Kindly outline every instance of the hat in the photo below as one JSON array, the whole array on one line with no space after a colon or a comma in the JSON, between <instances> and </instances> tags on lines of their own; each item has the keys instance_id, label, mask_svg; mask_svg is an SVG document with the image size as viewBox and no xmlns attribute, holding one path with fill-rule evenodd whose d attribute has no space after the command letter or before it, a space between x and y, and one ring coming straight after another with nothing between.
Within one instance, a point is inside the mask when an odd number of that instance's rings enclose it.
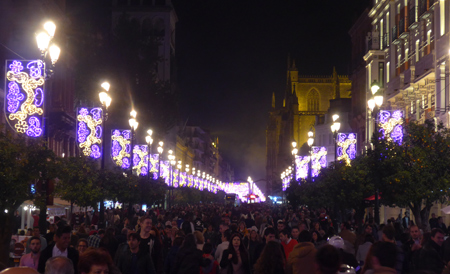
<instances>
[{"instance_id":1,"label":"hat","mask_svg":"<svg viewBox=\"0 0 450 274\"><path fill-rule=\"evenodd\" d=\"M256 226L253 226L249 229L252 231L258 232L258 228L257 230Z\"/></svg>"},{"instance_id":2,"label":"hat","mask_svg":"<svg viewBox=\"0 0 450 274\"><path fill-rule=\"evenodd\" d=\"M171 222L170 221L166 221L165 224L165 226L171 225Z\"/></svg>"}]
</instances>

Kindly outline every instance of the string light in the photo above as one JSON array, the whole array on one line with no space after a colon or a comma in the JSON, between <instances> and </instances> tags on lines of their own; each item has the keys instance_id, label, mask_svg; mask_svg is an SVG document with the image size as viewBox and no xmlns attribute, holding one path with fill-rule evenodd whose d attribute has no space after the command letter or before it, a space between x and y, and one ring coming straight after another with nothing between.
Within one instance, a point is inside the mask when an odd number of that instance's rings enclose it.
<instances>
[{"instance_id":1,"label":"string light","mask_svg":"<svg viewBox=\"0 0 450 274\"><path fill-rule=\"evenodd\" d=\"M102 130L103 132L102 123L102 108L81 108L78 110L77 123L77 140L82 151L85 156L89 156L97 159L101 157L101 149L99 145L102 143Z\"/></svg>"}]
</instances>

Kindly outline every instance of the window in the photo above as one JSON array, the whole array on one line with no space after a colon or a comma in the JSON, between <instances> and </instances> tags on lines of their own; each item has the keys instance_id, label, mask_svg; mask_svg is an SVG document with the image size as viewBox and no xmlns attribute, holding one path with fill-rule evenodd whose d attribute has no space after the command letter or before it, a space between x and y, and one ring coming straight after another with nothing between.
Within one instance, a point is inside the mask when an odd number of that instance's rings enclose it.
<instances>
[{"instance_id":1,"label":"window","mask_svg":"<svg viewBox=\"0 0 450 274\"><path fill-rule=\"evenodd\" d=\"M320 99L319 92L316 90L314 89L310 91L307 96L308 111L319 111L319 97Z\"/></svg>"},{"instance_id":2,"label":"window","mask_svg":"<svg viewBox=\"0 0 450 274\"><path fill-rule=\"evenodd\" d=\"M417 40L416 41L416 62L420 61L419 60L420 53L419 44L420 43L419 39Z\"/></svg>"},{"instance_id":3,"label":"window","mask_svg":"<svg viewBox=\"0 0 450 274\"><path fill-rule=\"evenodd\" d=\"M380 62L379 65L378 78L379 76L379 83L380 87L384 87L384 62Z\"/></svg>"},{"instance_id":4,"label":"window","mask_svg":"<svg viewBox=\"0 0 450 274\"><path fill-rule=\"evenodd\" d=\"M390 62L387 62L386 71L387 69L386 74L386 82L387 84L390 80Z\"/></svg>"}]
</instances>

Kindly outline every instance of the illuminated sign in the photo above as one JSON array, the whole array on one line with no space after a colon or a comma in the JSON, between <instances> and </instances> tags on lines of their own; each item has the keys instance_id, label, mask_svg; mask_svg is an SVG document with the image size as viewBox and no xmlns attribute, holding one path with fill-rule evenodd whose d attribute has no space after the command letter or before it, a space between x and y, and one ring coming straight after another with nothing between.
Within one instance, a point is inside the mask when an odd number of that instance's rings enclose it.
<instances>
[{"instance_id":1,"label":"illuminated sign","mask_svg":"<svg viewBox=\"0 0 450 274\"><path fill-rule=\"evenodd\" d=\"M101 157L102 153L101 145L102 141L103 130L102 125L102 108L79 108L77 118L77 140L82 151L85 156L89 156L97 159Z\"/></svg>"},{"instance_id":2,"label":"illuminated sign","mask_svg":"<svg viewBox=\"0 0 450 274\"><path fill-rule=\"evenodd\" d=\"M45 64L39 60L24 61L12 60L6 60L6 74L5 89L6 93L5 100L5 111L7 120L11 127L19 133L32 137L39 137L43 135L44 94L45 72Z\"/></svg>"}]
</instances>

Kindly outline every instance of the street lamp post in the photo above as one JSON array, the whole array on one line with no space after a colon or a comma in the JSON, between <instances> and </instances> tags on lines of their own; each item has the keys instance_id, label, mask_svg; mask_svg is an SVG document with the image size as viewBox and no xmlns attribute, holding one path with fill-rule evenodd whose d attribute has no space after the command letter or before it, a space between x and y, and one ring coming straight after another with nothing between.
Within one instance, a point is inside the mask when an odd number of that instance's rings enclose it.
<instances>
[{"instance_id":1,"label":"street lamp post","mask_svg":"<svg viewBox=\"0 0 450 274\"><path fill-rule=\"evenodd\" d=\"M110 88L110 84L107 82L105 82L100 85L103 89L99 94L99 99L102 105L102 120L103 124L102 145L101 171L104 171L105 165L105 138L106 126L106 122L108 118L108 115L107 110L110 105L112 100L108 93ZM104 228L104 213L105 209L104 202L102 199L100 202L100 207L99 220L98 227L100 228Z\"/></svg>"},{"instance_id":2,"label":"street lamp post","mask_svg":"<svg viewBox=\"0 0 450 274\"><path fill-rule=\"evenodd\" d=\"M371 90L372 96L368 101L369 115L369 123L371 123L371 119L370 115L372 114L372 116L374 120L374 131L377 132L377 117L379 110L383 103L383 95L381 91L379 90L380 88L376 81L374 81L371 86ZM377 185L375 188L376 189L375 194L375 199L374 220L376 224L379 224L380 220L379 211L379 193ZM369 133L369 138L371 137Z\"/></svg>"},{"instance_id":3,"label":"street lamp post","mask_svg":"<svg viewBox=\"0 0 450 274\"><path fill-rule=\"evenodd\" d=\"M307 143L310 149L310 155L309 164L308 175L310 181L312 178L312 146L314 142L314 134L311 129L308 133L308 139Z\"/></svg>"},{"instance_id":4,"label":"street lamp post","mask_svg":"<svg viewBox=\"0 0 450 274\"><path fill-rule=\"evenodd\" d=\"M130 112L130 116L129 123L131 129L130 144L131 148L130 149L130 176L132 175L133 171L133 159L134 133L138 126L138 122L136 120L137 113L134 109Z\"/></svg>"},{"instance_id":5,"label":"street lamp post","mask_svg":"<svg viewBox=\"0 0 450 274\"><path fill-rule=\"evenodd\" d=\"M294 170L294 175L293 177L295 181L296 179L296 158L298 151L297 146L297 142L293 141L292 144L292 148L293 148L291 152L293 157L293 161L292 165Z\"/></svg>"},{"instance_id":6,"label":"street lamp post","mask_svg":"<svg viewBox=\"0 0 450 274\"><path fill-rule=\"evenodd\" d=\"M61 51L59 47L53 44L50 47L50 43L55 35L56 26L53 22L49 21L43 25L44 30L36 35L36 39L37 45L41 53L41 61L45 64L47 64L46 60L50 59L50 68L45 68L44 73L44 82L49 79L50 79L53 74L53 70L58 59ZM42 233L46 232L46 222L47 200L47 189L48 183L46 178L42 179L41 192L43 198L44 196L44 202L40 208L39 220L39 224L40 232ZM47 100L44 100L43 121L44 127L43 131L44 135L47 140L47 144L49 143L48 124L48 117Z\"/></svg>"},{"instance_id":7,"label":"street lamp post","mask_svg":"<svg viewBox=\"0 0 450 274\"><path fill-rule=\"evenodd\" d=\"M340 127L340 122L337 122L338 118L339 120L339 115L335 114L332 116L333 122L333 123L331 126L331 130L333 134L334 142L334 161L336 167L337 155L337 137Z\"/></svg>"},{"instance_id":8,"label":"street lamp post","mask_svg":"<svg viewBox=\"0 0 450 274\"><path fill-rule=\"evenodd\" d=\"M175 160L175 155L173 155L173 151L171 150L169 150L168 153L168 158L171 168L170 166L170 171L169 188L169 208L171 208L171 198L173 191L172 193L173 187L173 169L176 163Z\"/></svg>"},{"instance_id":9,"label":"street lamp post","mask_svg":"<svg viewBox=\"0 0 450 274\"><path fill-rule=\"evenodd\" d=\"M146 137L146 143L148 144L149 152L147 159L148 160L147 165L147 180L151 179L150 178L150 169L151 171L150 164L150 159L152 156L152 145L153 141L152 136L153 131L150 128L147 132L148 135Z\"/></svg>"},{"instance_id":10,"label":"street lamp post","mask_svg":"<svg viewBox=\"0 0 450 274\"><path fill-rule=\"evenodd\" d=\"M159 145L157 149L158 153L158 180L161 176L160 172L161 168L161 160L162 154L164 150L163 149L163 143L164 145L163 141L161 141L157 144Z\"/></svg>"}]
</instances>

